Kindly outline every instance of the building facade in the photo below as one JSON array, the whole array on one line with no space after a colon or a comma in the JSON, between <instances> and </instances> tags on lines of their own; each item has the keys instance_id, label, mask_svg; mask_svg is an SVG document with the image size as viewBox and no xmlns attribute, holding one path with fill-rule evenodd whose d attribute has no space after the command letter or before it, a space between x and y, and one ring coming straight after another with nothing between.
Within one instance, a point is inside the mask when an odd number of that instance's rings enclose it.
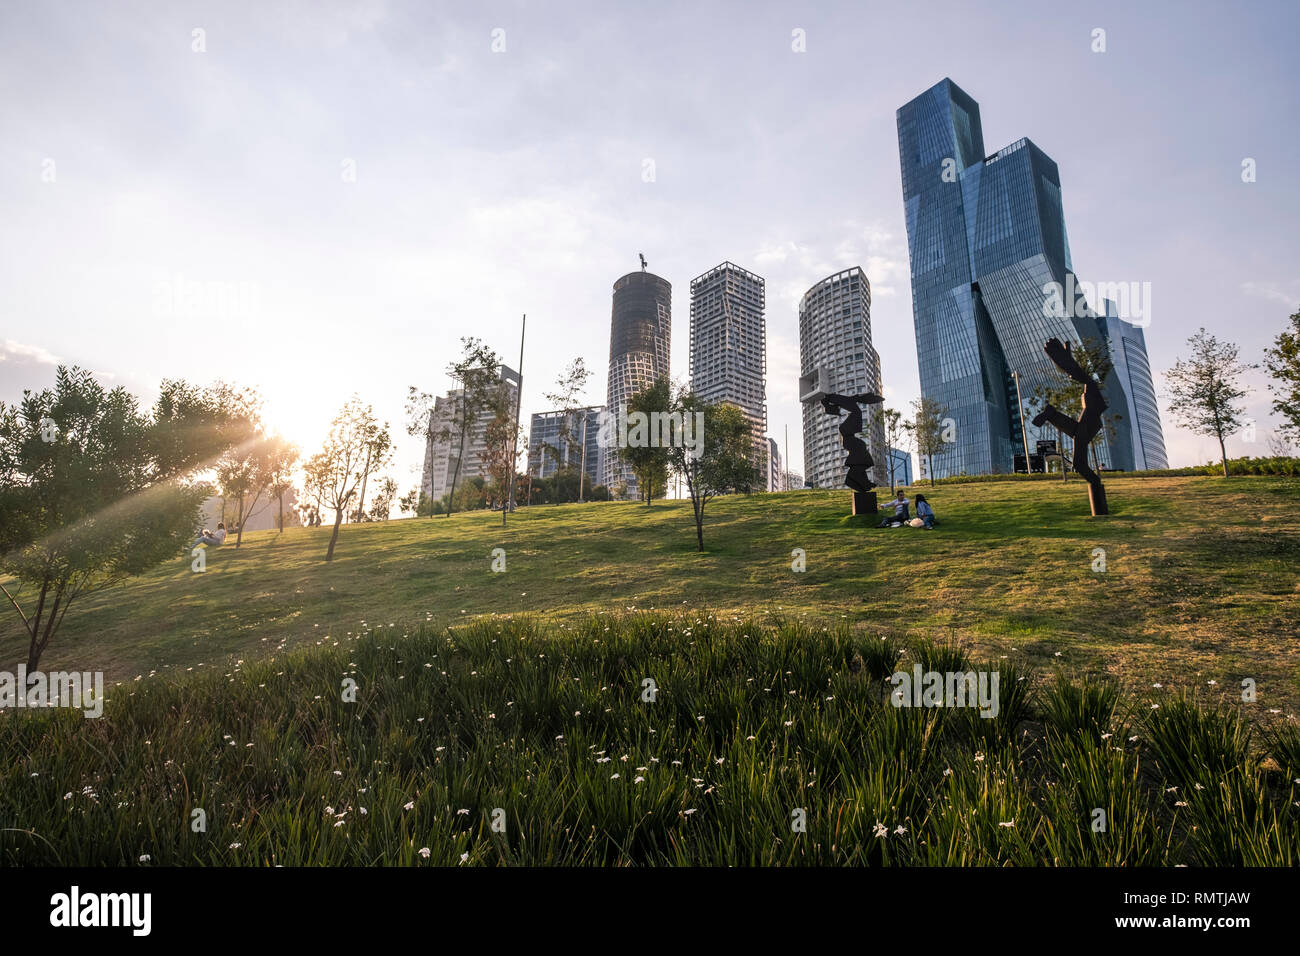
<instances>
[{"instance_id":1,"label":"building facade","mask_svg":"<svg viewBox=\"0 0 1300 956\"><path fill-rule=\"evenodd\" d=\"M829 276L812 286L800 300L799 314L801 378L819 380L826 392L848 395L867 393L882 394L880 359L872 344L870 320L871 295L868 279L858 266ZM818 488L843 488L847 470L844 463L846 455L838 429L844 415L827 415L818 401L804 401L802 407L805 481ZM885 468L886 443L883 423L875 418L879 405L863 407L863 438L874 461L870 475L876 485L889 482Z\"/></svg>"},{"instance_id":2,"label":"building facade","mask_svg":"<svg viewBox=\"0 0 1300 956\"><path fill-rule=\"evenodd\" d=\"M765 466L766 490L772 492L789 490L785 485L783 465L778 444L774 438L768 437L766 441L767 451Z\"/></svg>"},{"instance_id":3,"label":"building facade","mask_svg":"<svg viewBox=\"0 0 1300 956\"><path fill-rule=\"evenodd\" d=\"M461 408L464 389L455 389L445 395L436 397L430 416L421 484L422 491L432 502L437 502L450 491L454 476L458 488L470 477L489 477L481 456L486 450L485 429L494 417L493 411L486 405L465 415ZM521 385L521 374L501 364L498 375L501 393L498 397L513 414ZM470 422L463 441L463 455L458 423L464 418ZM457 473L457 460L461 466Z\"/></svg>"},{"instance_id":4,"label":"building facade","mask_svg":"<svg viewBox=\"0 0 1300 956\"><path fill-rule=\"evenodd\" d=\"M1105 317L1103 327L1114 366L1111 378L1116 381L1117 401L1122 402L1119 420L1114 423L1118 441L1126 434L1132 445L1132 468L1139 470L1168 468L1168 464L1154 383L1142 328L1120 319L1113 301L1106 298L1104 302ZM1114 408L1116 403L1109 396L1107 400Z\"/></svg>"},{"instance_id":5,"label":"building facade","mask_svg":"<svg viewBox=\"0 0 1300 956\"><path fill-rule=\"evenodd\" d=\"M908 486L913 485L912 461L910 452L889 446L887 463L892 465L892 477L895 485ZM889 475L886 470L882 468L882 479L887 482Z\"/></svg>"},{"instance_id":6,"label":"building facade","mask_svg":"<svg viewBox=\"0 0 1300 956\"><path fill-rule=\"evenodd\" d=\"M690 332L690 380L692 393L706 402L728 402L739 407L750 423L753 436L754 460L762 474L771 475L767 429L767 412L765 400L766 350L765 308L765 280L729 261L715 267L691 281Z\"/></svg>"},{"instance_id":7,"label":"building facade","mask_svg":"<svg viewBox=\"0 0 1300 956\"><path fill-rule=\"evenodd\" d=\"M607 390L607 415L615 419L625 414L628 400L661 377L670 375L671 285L667 280L643 270L624 275L614 283ZM602 482L614 496L622 484L628 498L637 496L637 483L633 471L613 453L615 449L608 445L604 449ZM616 424L605 429L605 434L614 434L618 430Z\"/></svg>"},{"instance_id":8,"label":"building facade","mask_svg":"<svg viewBox=\"0 0 1300 956\"><path fill-rule=\"evenodd\" d=\"M1010 472L1027 436L1031 455L1038 439L1055 439L1055 429L1031 426L1034 397L1038 390L1060 383L1059 373L1042 348L1053 336L1073 345L1110 342L1105 319L1078 295L1064 221L1058 165L1031 141L1023 138L990 155L985 155L978 103L947 78L899 109L897 123L910 260L915 330L922 394L945 407L955 426L953 447L934 457L936 476ZM1133 468L1133 442L1126 437L1101 437L1096 454L1104 468ZM1122 386L1117 376L1103 384L1109 392ZM1153 444L1159 428L1147 430Z\"/></svg>"},{"instance_id":9,"label":"building facade","mask_svg":"<svg viewBox=\"0 0 1300 956\"><path fill-rule=\"evenodd\" d=\"M568 415L568 438L564 434L565 413L561 411L534 413L531 417L528 454L528 473L536 478L549 478L562 467L574 471L584 468L589 488L599 483L603 464L603 451L600 445L599 436L604 406L590 406L576 410Z\"/></svg>"}]
</instances>

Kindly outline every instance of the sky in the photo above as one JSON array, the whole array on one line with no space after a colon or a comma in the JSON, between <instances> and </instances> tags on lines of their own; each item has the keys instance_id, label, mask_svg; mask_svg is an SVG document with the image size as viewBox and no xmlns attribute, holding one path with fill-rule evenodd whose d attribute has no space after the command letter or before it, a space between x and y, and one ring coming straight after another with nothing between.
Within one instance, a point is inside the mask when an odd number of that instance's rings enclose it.
<instances>
[{"instance_id":1,"label":"sky","mask_svg":"<svg viewBox=\"0 0 1300 956\"><path fill-rule=\"evenodd\" d=\"M818 279L858 264L872 287L871 325L888 403L902 409L919 394L895 110L946 76L979 101L987 152L1027 136L1058 162L1073 264L1082 280L1150 282L1149 356L1158 374L1186 352L1185 340L1202 325L1255 362L1300 304L1300 71L1294 54L1300 11L1296 3L756 2L445 3L349 2L75 3L54 1L0 6L0 402L52 384L55 364L79 364L151 401L163 377L256 386L265 397L268 423L313 452L347 397L356 392L401 436L393 474L404 492L418 483L423 440L404 435L406 389L443 392L463 335L475 335L517 367L522 314L528 314L522 417L544 410L558 374L579 355L594 372L584 399L604 404L612 283L640 264L673 283L672 374L688 377L689 280L728 259L767 279L768 428L801 468L797 301ZM1248 375L1253 432L1231 439L1228 453L1262 455L1273 427L1264 372ZM1218 453L1213 440L1179 429L1161 402L1171 465L1203 464ZM1254 160L1255 182L1242 182L1244 160Z\"/></svg>"}]
</instances>

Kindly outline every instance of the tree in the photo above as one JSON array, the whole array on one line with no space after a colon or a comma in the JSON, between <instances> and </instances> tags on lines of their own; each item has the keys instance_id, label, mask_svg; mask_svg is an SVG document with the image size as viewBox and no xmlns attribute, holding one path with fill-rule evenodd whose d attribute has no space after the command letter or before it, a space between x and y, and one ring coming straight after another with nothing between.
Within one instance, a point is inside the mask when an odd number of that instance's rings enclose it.
<instances>
[{"instance_id":1,"label":"tree","mask_svg":"<svg viewBox=\"0 0 1300 956\"><path fill-rule=\"evenodd\" d=\"M500 501L503 508L508 507L510 499L509 481L516 470L517 432L515 426L515 411L510 402L508 389L501 388L490 392L486 397L485 406L494 416L485 426L483 432L484 445L478 456L483 470L489 479L488 494L493 508Z\"/></svg>"},{"instance_id":2,"label":"tree","mask_svg":"<svg viewBox=\"0 0 1300 956\"><path fill-rule=\"evenodd\" d=\"M904 437L907 433L902 418L902 413L894 408L884 407L874 412L873 419L882 423L884 428L886 441L886 453L888 460L888 471L891 496L895 489L895 481L896 463L892 450L901 446Z\"/></svg>"},{"instance_id":3,"label":"tree","mask_svg":"<svg viewBox=\"0 0 1300 956\"><path fill-rule=\"evenodd\" d=\"M343 407L334 420L324 447L307 461L304 469L307 494L318 499L336 514L326 557L327 562L332 559L345 511L364 480L391 451L391 442L387 424L380 425L374 416L372 406L364 405L355 394Z\"/></svg>"},{"instance_id":4,"label":"tree","mask_svg":"<svg viewBox=\"0 0 1300 956\"><path fill-rule=\"evenodd\" d=\"M263 503L262 509L256 508L270 481L269 469L272 446L264 432L261 420L261 398L254 390L246 389L238 392L231 390L227 392L231 405L235 410L233 444L216 460L215 471L219 491L223 498L223 518L226 503L234 503L233 523L236 530L236 550L241 545L243 528L246 521L269 504L269 499Z\"/></svg>"},{"instance_id":5,"label":"tree","mask_svg":"<svg viewBox=\"0 0 1300 956\"><path fill-rule=\"evenodd\" d=\"M1269 387L1274 396L1271 409L1283 419L1279 430L1292 442L1300 442L1300 309L1290 316L1290 328L1279 333L1271 348L1265 349L1265 367L1277 384L1270 382Z\"/></svg>"},{"instance_id":6,"label":"tree","mask_svg":"<svg viewBox=\"0 0 1300 956\"><path fill-rule=\"evenodd\" d=\"M455 444L458 448L448 500L453 503L466 443L476 430L479 414L493 391L500 388L500 360L496 353L475 337L462 337L462 357L448 366L448 375L460 386L451 393L450 410L441 415L437 414L447 406L432 394L418 391L414 386L409 387L406 408L408 434L424 436L426 444L437 443ZM454 509L448 508L448 518Z\"/></svg>"},{"instance_id":7,"label":"tree","mask_svg":"<svg viewBox=\"0 0 1300 956\"><path fill-rule=\"evenodd\" d=\"M293 489L293 469L300 456L299 446L275 435L269 441L267 460L267 494L278 503L278 530L283 533L285 523L284 497Z\"/></svg>"},{"instance_id":8,"label":"tree","mask_svg":"<svg viewBox=\"0 0 1300 956\"><path fill-rule=\"evenodd\" d=\"M586 367L582 357L574 359L557 380L555 392L546 393L546 398L561 415L557 436L563 449L563 461L561 462L560 449L553 449L547 445L559 467L569 468L573 466L571 450L575 438L581 441L585 439L585 414L583 418L583 430L574 429L573 419L582 407L581 396L591 373ZM579 469L583 466L580 453ZM580 486L579 497L581 501L582 490Z\"/></svg>"},{"instance_id":9,"label":"tree","mask_svg":"<svg viewBox=\"0 0 1300 956\"><path fill-rule=\"evenodd\" d=\"M176 380L165 380L152 414L141 413L136 398L120 387L107 391L84 369L59 366L52 389L25 392L18 405L0 405L0 571L18 583L0 589L18 615L28 639L27 668L33 671L74 603L83 595L111 587L174 556L193 540L202 502L212 490L192 478L225 450L236 413L219 390L201 389Z\"/></svg>"},{"instance_id":10,"label":"tree","mask_svg":"<svg viewBox=\"0 0 1300 956\"><path fill-rule=\"evenodd\" d=\"M357 506L351 517L353 522L361 522L374 519L366 513L364 506L368 477L387 467L392 462L395 452L387 432L386 423L383 432L383 442L372 441L367 444L366 457L362 470L362 476Z\"/></svg>"},{"instance_id":11,"label":"tree","mask_svg":"<svg viewBox=\"0 0 1300 956\"><path fill-rule=\"evenodd\" d=\"M693 422L699 422L696 413L703 413L702 426L694 428L695 449L688 448L684 442L674 442L666 450L670 466L685 479L692 504L697 538L697 551L704 552L703 528L706 504L714 497L730 491L749 493L759 479L759 471L753 460L753 433L751 424L738 407L730 403L706 403L687 391L676 395L669 411L685 422L690 415Z\"/></svg>"},{"instance_id":12,"label":"tree","mask_svg":"<svg viewBox=\"0 0 1300 956\"><path fill-rule=\"evenodd\" d=\"M649 506L654 498L666 493L670 465L668 448L655 446L647 441L615 449L614 454L631 468L637 479L638 490ZM654 416L661 416L676 410L672 386L667 377L660 377L652 385L630 397L625 413L630 417L638 413L644 414L647 421L655 421Z\"/></svg>"},{"instance_id":13,"label":"tree","mask_svg":"<svg viewBox=\"0 0 1300 956\"><path fill-rule=\"evenodd\" d=\"M924 396L912 402L912 418L903 423L903 427L911 437L918 455L923 457L927 463L927 472L932 486L935 480L933 461L934 456L943 454L946 450L945 433L946 429L945 421L949 414L948 407L928 397Z\"/></svg>"},{"instance_id":14,"label":"tree","mask_svg":"<svg viewBox=\"0 0 1300 956\"><path fill-rule=\"evenodd\" d=\"M371 521L385 521L389 520L394 500L397 496L398 486L396 481L390 476L385 476L376 494L370 515Z\"/></svg>"},{"instance_id":15,"label":"tree","mask_svg":"<svg viewBox=\"0 0 1300 956\"><path fill-rule=\"evenodd\" d=\"M1248 393L1238 385L1239 377L1257 366L1240 363L1238 346L1229 342L1222 342L1202 328L1187 340L1192 356L1185 361L1179 358L1165 377L1170 391L1170 409L1182 425L1195 433L1215 437L1219 443L1224 478L1229 476L1224 438L1244 425L1245 405L1240 401Z\"/></svg>"}]
</instances>

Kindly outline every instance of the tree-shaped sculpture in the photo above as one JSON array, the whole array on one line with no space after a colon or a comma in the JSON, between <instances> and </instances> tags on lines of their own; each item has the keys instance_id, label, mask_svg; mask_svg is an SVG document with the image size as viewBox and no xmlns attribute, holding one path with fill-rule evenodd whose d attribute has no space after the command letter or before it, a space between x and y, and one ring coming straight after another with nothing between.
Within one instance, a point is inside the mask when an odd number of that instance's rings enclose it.
<instances>
[{"instance_id":1,"label":"tree-shaped sculpture","mask_svg":"<svg viewBox=\"0 0 1300 956\"><path fill-rule=\"evenodd\" d=\"M1099 382L1082 368L1072 354L1070 345L1052 337L1045 345L1044 351L1065 374L1084 387L1081 403L1081 411L1077 421L1068 417L1049 403L1032 421L1036 427L1049 422L1073 440L1073 468L1088 481L1091 512L1093 516L1109 514L1106 497L1100 476L1088 465L1088 454L1092 442L1102 428L1102 415L1107 407Z\"/></svg>"},{"instance_id":2,"label":"tree-shaped sculpture","mask_svg":"<svg viewBox=\"0 0 1300 956\"><path fill-rule=\"evenodd\" d=\"M863 425L861 405L883 403L883 396L867 393L851 396L832 394L823 394L820 400L825 413L838 416L841 410L849 414L839 426L843 446L849 453L845 463L848 469L845 481L846 486L853 490L853 514L876 514L878 509L876 497L868 470L874 463L866 444L859 436Z\"/></svg>"}]
</instances>

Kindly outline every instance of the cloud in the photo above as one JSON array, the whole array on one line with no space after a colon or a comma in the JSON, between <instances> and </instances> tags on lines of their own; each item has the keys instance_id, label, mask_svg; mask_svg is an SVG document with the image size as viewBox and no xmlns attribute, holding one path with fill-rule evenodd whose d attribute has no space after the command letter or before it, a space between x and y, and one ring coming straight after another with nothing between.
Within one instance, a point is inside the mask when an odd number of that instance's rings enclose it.
<instances>
[{"instance_id":1,"label":"cloud","mask_svg":"<svg viewBox=\"0 0 1300 956\"><path fill-rule=\"evenodd\" d=\"M1241 289L1247 295L1281 303L1291 307L1297 307L1300 302L1300 281L1293 280L1283 283L1268 281L1260 282L1248 281L1241 283Z\"/></svg>"}]
</instances>

